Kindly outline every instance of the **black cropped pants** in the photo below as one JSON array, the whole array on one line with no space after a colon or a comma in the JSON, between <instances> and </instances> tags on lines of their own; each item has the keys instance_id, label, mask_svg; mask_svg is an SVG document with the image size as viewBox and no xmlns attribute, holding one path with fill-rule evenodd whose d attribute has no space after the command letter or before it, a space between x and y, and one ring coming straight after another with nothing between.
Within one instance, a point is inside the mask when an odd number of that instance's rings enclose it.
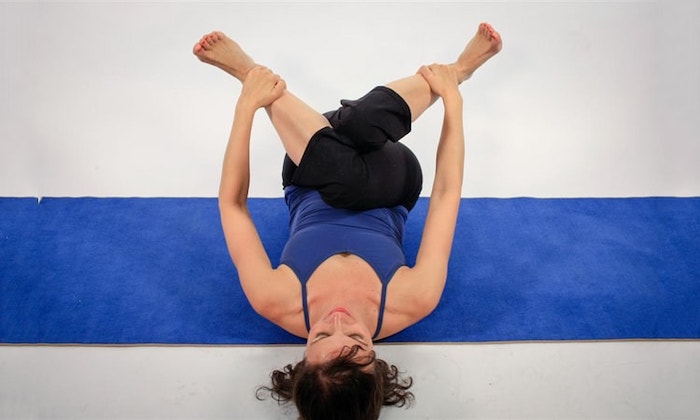
<instances>
[{"instance_id":1,"label":"black cropped pants","mask_svg":"<svg viewBox=\"0 0 700 420\"><path fill-rule=\"evenodd\" d=\"M414 154L404 144L397 142L411 131L411 120L410 109L402 97L388 87L378 86L358 100L341 100L341 108L324 114L332 126L320 130L311 137L298 167L285 155L282 175L284 187L294 185L318 190L324 201L334 207L360 211L375 208L391 207L402 205L409 210L413 208L421 192L423 179L420 165Z\"/></svg>"}]
</instances>

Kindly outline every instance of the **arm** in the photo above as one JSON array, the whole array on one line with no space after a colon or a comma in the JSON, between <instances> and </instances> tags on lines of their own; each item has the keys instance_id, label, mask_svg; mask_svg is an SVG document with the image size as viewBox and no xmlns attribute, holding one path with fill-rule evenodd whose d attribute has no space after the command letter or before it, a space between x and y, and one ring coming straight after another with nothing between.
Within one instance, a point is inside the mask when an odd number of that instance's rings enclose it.
<instances>
[{"instance_id":1,"label":"arm","mask_svg":"<svg viewBox=\"0 0 700 420\"><path fill-rule=\"evenodd\" d=\"M422 67L420 72L428 82L434 92L441 97L444 107L444 116L441 134L436 156L436 171L423 233L415 265L411 271L413 287L413 300L418 308L417 319L422 318L434 310L440 299L446 282L448 266L461 198L464 166L464 139L462 98L457 87L456 77L449 66Z\"/></svg>"},{"instance_id":2,"label":"arm","mask_svg":"<svg viewBox=\"0 0 700 420\"><path fill-rule=\"evenodd\" d=\"M277 288L271 286L274 270L257 232L247 207L247 201L250 177L249 152L250 139L254 115L257 109L274 101L284 90L284 82L267 70L254 69L249 73L236 106L233 123L224 158L219 193L219 204L222 226L230 255L237 269L241 285L252 307L264 317L274 306Z\"/></svg>"}]
</instances>

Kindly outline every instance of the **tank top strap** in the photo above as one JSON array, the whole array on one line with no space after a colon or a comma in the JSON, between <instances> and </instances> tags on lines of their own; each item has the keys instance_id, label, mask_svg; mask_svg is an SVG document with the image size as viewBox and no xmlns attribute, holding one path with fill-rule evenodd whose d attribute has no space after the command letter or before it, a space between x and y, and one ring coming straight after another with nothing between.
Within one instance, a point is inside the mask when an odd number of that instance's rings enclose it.
<instances>
[{"instance_id":1,"label":"tank top strap","mask_svg":"<svg viewBox=\"0 0 700 420\"><path fill-rule=\"evenodd\" d=\"M301 282L302 303L303 307L304 319L307 332L311 331L310 330L310 323L308 306L307 297L307 288L305 280L304 282Z\"/></svg>"},{"instance_id":2,"label":"tank top strap","mask_svg":"<svg viewBox=\"0 0 700 420\"><path fill-rule=\"evenodd\" d=\"M379 310L377 325L376 330L372 338L373 340L377 338L381 330L383 322L383 318L385 306L386 301L387 287L388 282L382 282L382 286L380 303Z\"/></svg>"}]
</instances>

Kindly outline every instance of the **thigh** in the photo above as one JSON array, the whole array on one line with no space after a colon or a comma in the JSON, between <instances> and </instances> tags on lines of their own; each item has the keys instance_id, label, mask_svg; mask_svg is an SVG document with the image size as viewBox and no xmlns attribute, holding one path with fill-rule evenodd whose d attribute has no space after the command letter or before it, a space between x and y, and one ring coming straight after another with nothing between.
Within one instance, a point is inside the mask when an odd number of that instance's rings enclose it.
<instances>
[{"instance_id":1,"label":"thigh","mask_svg":"<svg viewBox=\"0 0 700 420\"><path fill-rule=\"evenodd\" d=\"M286 156L283 172L283 186L294 185L309 188L317 189L326 203L334 207L360 211L375 208L391 207L402 205L408 209L412 209L418 199L422 186L422 172L417 158L407 147L400 143L390 143L380 149L366 153L362 153L336 140L332 129L324 129L313 137L298 167Z\"/></svg>"},{"instance_id":2,"label":"thigh","mask_svg":"<svg viewBox=\"0 0 700 420\"><path fill-rule=\"evenodd\" d=\"M363 165L367 178L359 195L360 201L364 207L371 208L402 205L411 211L417 201L422 189L423 178L419 161L409 148L400 143L389 143L382 149L362 155Z\"/></svg>"},{"instance_id":3,"label":"thigh","mask_svg":"<svg viewBox=\"0 0 700 420\"><path fill-rule=\"evenodd\" d=\"M387 141L397 142L411 131L411 112L406 102L393 90L384 86L378 86L362 97L356 100L341 100L341 108L324 114L341 139L362 153L382 148Z\"/></svg>"},{"instance_id":4,"label":"thigh","mask_svg":"<svg viewBox=\"0 0 700 420\"><path fill-rule=\"evenodd\" d=\"M359 159L360 153L350 145L346 144L335 132L333 128L323 128L313 135L309 141L299 164L295 165L288 155L285 156L282 175L284 186L293 185L321 190L327 190L332 187L339 190L341 185L347 184L347 180L361 178L361 163Z\"/></svg>"}]
</instances>

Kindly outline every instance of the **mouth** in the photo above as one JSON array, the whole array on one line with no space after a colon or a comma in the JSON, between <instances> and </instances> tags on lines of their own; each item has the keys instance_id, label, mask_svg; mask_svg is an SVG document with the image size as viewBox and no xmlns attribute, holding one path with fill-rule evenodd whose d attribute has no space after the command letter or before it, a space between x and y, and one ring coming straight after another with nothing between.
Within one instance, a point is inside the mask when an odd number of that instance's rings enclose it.
<instances>
[{"instance_id":1,"label":"mouth","mask_svg":"<svg viewBox=\"0 0 700 420\"><path fill-rule=\"evenodd\" d=\"M350 314L347 309L346 309L342 307L337 307L330 311L329 315L332 315L336 313L343 313L347 315L351 315Z\"/></svg>"}]
</instances>

